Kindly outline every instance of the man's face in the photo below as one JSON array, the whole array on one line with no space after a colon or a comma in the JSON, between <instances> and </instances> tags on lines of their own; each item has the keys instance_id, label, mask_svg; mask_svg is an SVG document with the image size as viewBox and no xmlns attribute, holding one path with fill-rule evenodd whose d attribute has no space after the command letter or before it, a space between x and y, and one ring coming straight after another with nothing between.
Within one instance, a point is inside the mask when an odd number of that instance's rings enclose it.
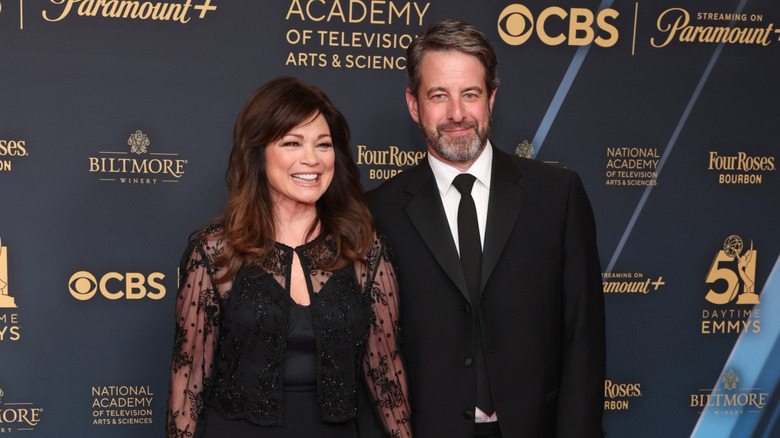
<instances>
[{"instance_id":1,"label":"man's face","mask_svg":"<svg viewBox=\"0 0 780 438\"><path fill-rule=\"evenodd\" d=\"M420 82L417 96L412 95L410 90L406 90L406 99L411 116L420 126L425 137L429 152L442 161L462 170L466 170L476 159L484 148L490 132L490 118L496 90L485 90L485 69L477 57L456 51L429 51L424 54L419 68Z\"/></svg>"}]
</instances>

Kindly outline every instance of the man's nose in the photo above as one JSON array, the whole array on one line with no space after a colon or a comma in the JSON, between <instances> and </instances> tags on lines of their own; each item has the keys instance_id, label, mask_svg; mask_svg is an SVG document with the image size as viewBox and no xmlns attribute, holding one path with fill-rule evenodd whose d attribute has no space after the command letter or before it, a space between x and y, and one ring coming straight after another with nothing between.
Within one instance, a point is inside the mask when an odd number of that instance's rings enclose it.
<instances>
[{"instance_id":1,"label":"man's nose","mask_svg":"<svg viewBox=\"0 0 780 438\"><path fill-rule=\"evenodd\" d=\"M450 101L448 108L448 115L447 113L448 118L456 122L460 122L464 117L465 112L461 101L457 99L454 99Z\"/></svg>"}]
</instances>

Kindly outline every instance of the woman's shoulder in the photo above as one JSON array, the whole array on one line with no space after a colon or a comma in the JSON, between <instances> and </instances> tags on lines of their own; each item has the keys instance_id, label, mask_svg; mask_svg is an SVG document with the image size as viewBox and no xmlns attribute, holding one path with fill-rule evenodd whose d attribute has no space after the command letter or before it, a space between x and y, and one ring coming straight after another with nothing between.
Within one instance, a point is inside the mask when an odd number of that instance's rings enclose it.
<instances>
[{"instance_id":1,"label":"woman's shoulder","mask_svg":"<svg viewBox=\"0 0 780 438\"><path fill-rule=\"evenodd\" d=\"M190 235L189 240L190 244L206 246L205 245L213 246L219 244L223 241L224 227L220 224L210 224L195 231Z\"/></svg>"},{"instance_id":2,"label":"woman's shoulder","mask_svg":"<svg viewBox=\"0 0 780 438\"><path fill-rule=\"evenodd\" d=\"M366 254L365 260L369 265L374 267L382 260L393 260L393 255L392 246L387 237L383 234L377 231L374 231L372 242Z\"/></svg>"},{"instance_id":3,"label":"woman's shoulder","mask_svg":"<svg viewBox=\"0 0 780 438\"><path fill-rule=\"evenodd\" d=\"M211 224L200 228L193 232L190 236L190 241L198 241L202 242L211 239L217 238L221 236L224 231L224 227L220 224Z\"/></svg>"},{"instance_id":4,"label":"woman's shoulder","mask_svg":"<svg viewBox=\"0 0 780 438\"><path fill-rule=\"evenodd\" d=\"M377 249L388 253L392 252L392 246L390 242L388 237L384 234L378 231L374 231L374 235L372 247L377 248Z\"/></svg>"},{"instance_id":5,"label":"woman's shoulder","mask_svg":"<svg viewBox=\"0 0 780 438\"><path fill-rule=\"evenodd\" d=\"M194 256L203 259L213 266L213 263L224 250L224 238L223 234L224 228L219 224L212 224L199 229L191 234L189 240L187 248L183 257L190 258Z\"/></svg>"}]
</instances>

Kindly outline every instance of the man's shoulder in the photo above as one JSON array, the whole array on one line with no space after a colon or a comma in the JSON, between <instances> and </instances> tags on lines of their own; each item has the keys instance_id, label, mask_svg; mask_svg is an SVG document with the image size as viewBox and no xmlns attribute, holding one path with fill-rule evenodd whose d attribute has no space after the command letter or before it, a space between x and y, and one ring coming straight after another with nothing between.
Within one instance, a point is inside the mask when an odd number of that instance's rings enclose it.
<instances>
[{"instance_id":1,"label":"man's shoulder","mask_svg":"<svg viewBox=\"0 0 780 438\"><path fill-rule=\"evenodd\" d=\"M420 178L424 178L426 172L430 172L429 167L425 164L418 164L399 173L382 183L377 187L368 191L367 194L370 200L377 196L388 196L403 193L407 190L410 183L414 180L419 180Z\"/></svg>"},{"instance_id":2,"label":"man's shoulder","mask_svg":"<svg viewBox=\"0 0 780 438\"><path fill-rule=\"evenodd\" d=\"M554 180L569 181L575 173L568 169L541 161L512 155L496 149L494 152L494 162L499 168L503 168L509 172L520 176L524 179L537 180Z\"/></svg>"}]
</instances>

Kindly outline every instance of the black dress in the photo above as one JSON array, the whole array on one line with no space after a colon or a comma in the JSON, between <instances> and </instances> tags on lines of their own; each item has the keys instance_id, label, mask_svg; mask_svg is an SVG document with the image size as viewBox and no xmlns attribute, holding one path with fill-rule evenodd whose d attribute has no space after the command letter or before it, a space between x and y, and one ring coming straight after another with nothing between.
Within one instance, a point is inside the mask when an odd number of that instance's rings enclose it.
<instances>
[{"instance_id":1,"label":"black dress","mask_svg":"<svg viewBox=\"0 0 780 438\"><path fill-rule=\"evenodd\" d=\"M204 437L254 438L260 436L266 438L302 437L335 438L359 437L354 419L338 423L329 423L323 422L316 391L316 347L309 306L304 306L290 301L289 325L284 370L283 416L290 421L284 421L282 425L262 427L244 419L227 420L221 417L218 408L211 407L208 402L205 409L204 421L198 424L198 434Z\"/></svg>"},{"instance_id":2,"label":"black dress","mask_svg":"<svg viewBox=\"0 0 780 438\"><path fill-rule=\"evenodd\" d=\"M167 433L169 437L208 437L215 436L292 437L305 436L353 438L358 436L357 418L367 418L359 409L359 396L365 385L373 400L374 410L390 436L410 436L409 411L406 393L406 380L397 346L397 284L386 244L377 238L365 261L331 272L316 269L315 260L331 255L332 243L324 239L294 249L277 243L273 257L241 267L231 282L216 285L213 263L223 244L212 238L216 229L203 234L193 241L185 254L177 297L176 328L168 410ZM288 288L294 251L300 259L310 296L311 306L299 306L291 300Z\"/></svg>"}]
</instances>

